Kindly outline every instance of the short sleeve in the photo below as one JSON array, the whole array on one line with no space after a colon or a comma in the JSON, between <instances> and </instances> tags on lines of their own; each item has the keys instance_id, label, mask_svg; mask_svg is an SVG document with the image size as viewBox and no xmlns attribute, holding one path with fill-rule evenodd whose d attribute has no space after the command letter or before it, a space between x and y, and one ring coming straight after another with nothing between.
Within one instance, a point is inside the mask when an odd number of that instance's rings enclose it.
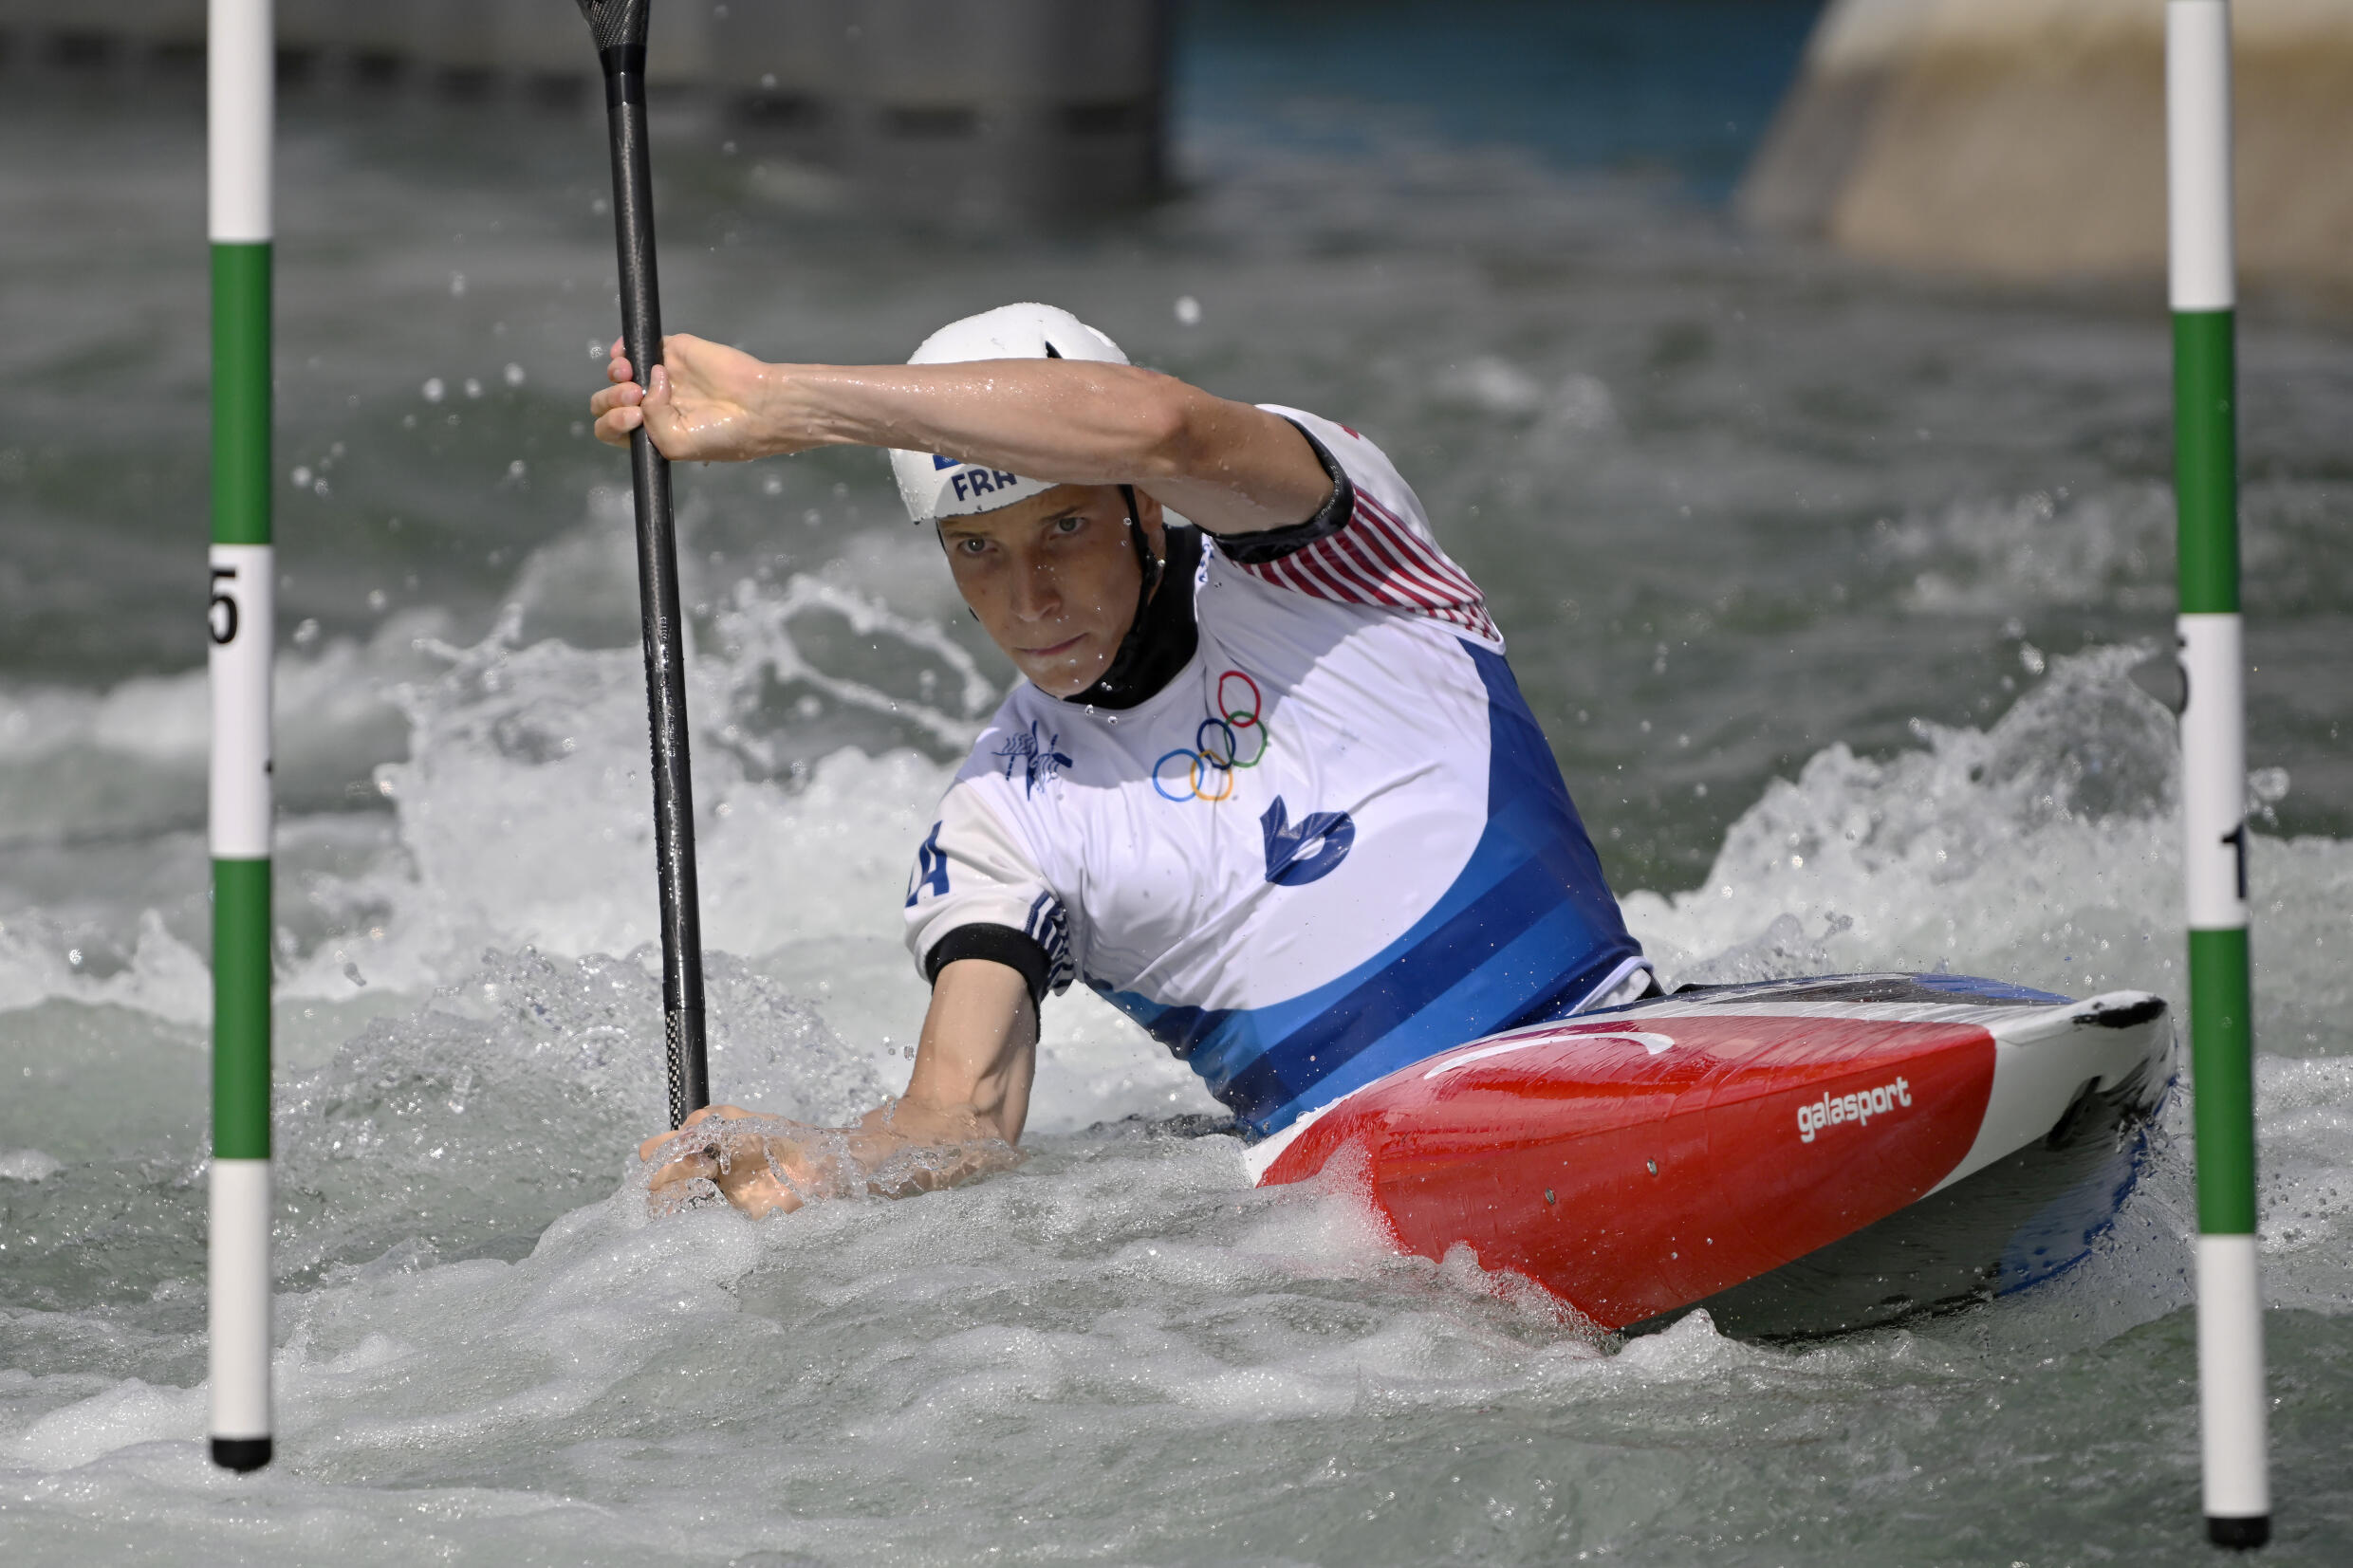
<instances>
[{"instance_id":1,"label":"short sleeve","mask_svg":"<svg viewBox=\"0 0 2353 1568\"><path fill-rule=\"evenodd\" d=\"M942 800L939 817L918 848L904 906L905 936L919 972L930 983L945 963L976 956L1004 963L1025 974L1034 999L1067 988L1072 977L1067 913L1021 844L968 781L959 781Z\"/></svg>"},{"instance_id":2,"label":"short sleeve","mask_svg":"<svg viewBox=\"0 0 2353 1568\"><path fill-rule=\"evenodd\" d=\"M1219 541L1220 551L1239 569L1267 583L1315 598L1404 610L1440 620L1499 647L1503 641L1476 584L1437 544L1418 498L1379 447L1349 427L1279 405L1259 405L1300 428L1336 481L1333 503L1315 518L1291 528Z\"/></svg>"}]
</instances>

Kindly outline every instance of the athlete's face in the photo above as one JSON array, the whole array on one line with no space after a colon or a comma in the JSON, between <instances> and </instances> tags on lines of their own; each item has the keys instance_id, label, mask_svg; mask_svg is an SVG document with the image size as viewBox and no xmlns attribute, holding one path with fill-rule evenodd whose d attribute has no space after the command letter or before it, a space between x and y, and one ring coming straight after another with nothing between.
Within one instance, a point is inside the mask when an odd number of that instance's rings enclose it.
<instances>
[{"instance_id":1,"label":"athlete's face","mask_svg":"<svg viewBox=\"0 0 2353 1568\"><path fill-rule=\"evenodd\" d=\"M1134 549L1119 487L1064 485L998 511L943 520L938 527L960 594L996 644L1033 684L1058 698L1073 695L1092 685L1105 671L1134 619L1142 569ZM1139 517L1156 555L1165 552L1161 512L1156 500L1138 492Z\"/></svg>"}]
</instances>

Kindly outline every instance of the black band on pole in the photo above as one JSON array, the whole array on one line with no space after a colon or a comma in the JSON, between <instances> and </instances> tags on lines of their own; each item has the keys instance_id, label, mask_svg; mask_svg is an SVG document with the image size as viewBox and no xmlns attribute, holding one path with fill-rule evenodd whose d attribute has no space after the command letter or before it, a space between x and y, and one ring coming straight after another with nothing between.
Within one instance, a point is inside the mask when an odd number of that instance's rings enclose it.
<instances>
[{"instance_id":1,"label":"black band on pole","mask_svg":"<svg viewBox=\"0 0 2353 1568\"><path fill-rule=\"evenodd\" d=\"M268 1436L238 1438L214 1436L210 1439L212 1456L215 1465L238 1473L248 1473L268 1466L273 1455L273 1440Z\"/></svg>"},{"instance_id":2,"label":"black band on pole","mask_svg":"<svg viewBox=\"0 0 2353 1568\"><path fill-rule=\"evenodd\" d=\"M648 688L661 937L669 1111L673 1128L709 1101L691 767L670 467L641 426L632 434L631 449L643 646ZM624 350L640 385L650 385L652 367L659 362L661 341L644 83L646 0L581 0L596 38L606 83Z\"/></svg>"},{"instance_id":3,"label":"black band on pole","mask_svg":"<svg viewBox=\"0 0 2353 1568\"><path fill-rule=\"evenodd\" d=\"M2257 1516L2207 1516L2209 1541L2217 1546L2244 1550L2259 1549L2269 1543L2270 1533L2270 1519L2269 1515Z\"/></svg>"}]
</instances>

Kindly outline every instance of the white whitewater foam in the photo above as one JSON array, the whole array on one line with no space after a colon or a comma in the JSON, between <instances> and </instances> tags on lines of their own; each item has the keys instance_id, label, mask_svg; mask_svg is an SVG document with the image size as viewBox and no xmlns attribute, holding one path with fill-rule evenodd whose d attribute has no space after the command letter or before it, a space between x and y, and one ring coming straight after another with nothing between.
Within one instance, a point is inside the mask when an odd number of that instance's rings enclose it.
<instances>
[{"instance_id":1,"label":"white whitewater foam","mask_svg":"<svg viewBox=\"0 0 2353 1568\"><path fill-rule=\"evenodd\" d=\"M63 1162L40 1150L30 1148L0 1153L0 1179L32 1183L42 1182L63 1171Z\"/></svg>"},{"instance_id":2,"label":"white whitewater foam","mask_svg":"<svg viewBox=\"0 0 2353 1568\"><path fill-rule=\"evenodd\" d=\"M722 1209L650 1222L632 1146L662 1117L639 660L634 652L525 641L513 617L477 646L390 649L379 694L408 721L407 757L377 770L386 813L290 821L282 1005L288 1044L278 1103L279 1466L231 1483L202 1458L200 1154L77 1148L71 1181L22 1152L0 1162L21 1208L6 1266L58 1305L0 1310L0 1507L29 1560L68 1551L96 1520L197 1559L411 1561L419 1551L527 1560L963 1561L983 1535L1051 1559L1148 1559L1215 1523L1232 1560L1282 1560L1319 1541L1369 1560L1522 1557L1690 1534L1653 1499L1702 1497L1737 1472L1746 1497L1806 1496L1819 1475L1971 1471L1997 1461L1951 1390L1982 1389L2054 1452L2128 1446L2137 1469L2162 1468L2180 1433L2119 1432L2117 1389L2184 1376L2176 1329L2194 1220L2183 1099L2168 1104L2135 1197L2093 1259L2006 1309L1797 1352L1728 1341L1699 1315L1616 1351L1514 1276L1394 1255L1345 1178L1262 1193L1247 1187L1234 1143L1171 1116L1213 1109L1189 1073L1091 996L1051 1003L1028 1163L973 1187L898 1202L843 1197L757 1225ZM1739 818L1701 889L1627 900L1631 922L1676 979L1944 965L2083 993L2139 983L2180 998L2171 724L2123 677L2134 649L2066 657L1987 730L1921 729L1919 747L1877 760L1828 747ZM740 589L696 667L713 1080L726 1097L806 1120L843 1121L898 1088L925 996L896 934L904 873L972 706L926 633L831 583ZM2275 1304L2337 1315L2353 1300L2353 1205L2339 1172L2353 1116L2342 913L2353 905L2353 849L2257 838L2266 1284ZM83 974L55 951L67 928L37 908L0 931L0 1005L25 1019L73 1002L95 1042L167 1024L166 1054L199 1042L205 983L195 950L152 909L111 973ZM825 614L903 645L954 700L901 729L881 685L794 679L780 710L771 678L799 617ZM797 699L819 692L900 741L805 754ZM120 1094L97 1054L50 1062L84 1107Z\"/></svg>"}]
</instances>

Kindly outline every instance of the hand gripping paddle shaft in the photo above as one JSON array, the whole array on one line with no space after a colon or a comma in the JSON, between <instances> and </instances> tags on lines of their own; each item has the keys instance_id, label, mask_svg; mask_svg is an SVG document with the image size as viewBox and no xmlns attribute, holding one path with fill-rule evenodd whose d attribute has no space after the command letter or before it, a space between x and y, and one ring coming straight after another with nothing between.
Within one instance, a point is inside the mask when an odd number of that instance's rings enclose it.
<instances>
[{"instance_id":1,"label":"hand gripping paddle shaft","mask_svg":"<svg viewBox=\"0 0 2353 1568\"><path fill-rule=\"evenodd\" d=\"M709 1101L690 753L669 465L640 425L631 441L642 636L649 695L657 858L659 885L670 1119L674 1128ZM661 349L644 78L649 0L578 0L598 45L608 107L624 348L639 384L647 384Z\"/></svg>"}]
</instances>

